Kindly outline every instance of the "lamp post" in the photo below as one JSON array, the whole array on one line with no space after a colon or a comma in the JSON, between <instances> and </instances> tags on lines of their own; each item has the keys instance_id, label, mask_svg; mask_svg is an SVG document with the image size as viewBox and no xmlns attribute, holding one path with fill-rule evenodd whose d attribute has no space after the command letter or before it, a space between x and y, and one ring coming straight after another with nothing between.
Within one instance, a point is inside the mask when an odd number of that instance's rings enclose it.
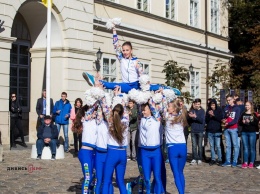
<instances>
[{"instance_id":1,"label":"lamp post","mask_svg":"<svg viewBox=\"0 0 260 194\"><path fill-rule=\"evenodd\" d=\"M100 47L96 54L97 58L97 60L95 62L95 67L97 72L99 72L101 67L100 63L101 57L102 59L102 54L103 54L100 49Z\"/></svg>"},{"instance_id":2,"label":"lamp post","mask_svg":"<svg viewBox=\"0 0 260 194\"><path fill-rule=\"evenodd\" d=\"M193 72L194 66L193 68L192 62L189 67L189 72Z\"/></svg>"},{"instance_id":3,"label":"lamp post","mask_svg":"<svg viewBox=\"0 0 260 194\"><path fill-rule=\"evenodd\" d=\"M189 72L187 72L187 80L190 81L190 73L193 72L193 68L194 69L192 65L192 62L189 67Z\"/></svg>"}]
</instances>

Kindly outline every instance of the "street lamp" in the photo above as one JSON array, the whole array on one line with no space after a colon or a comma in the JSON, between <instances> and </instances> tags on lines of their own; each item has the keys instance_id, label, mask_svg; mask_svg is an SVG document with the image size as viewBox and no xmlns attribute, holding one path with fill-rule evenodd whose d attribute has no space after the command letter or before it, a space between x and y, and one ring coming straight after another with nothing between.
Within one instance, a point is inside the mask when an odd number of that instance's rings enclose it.
<instances>
[{"instance_id":1,"label":"street lamp","mask_svg":"<svg viewBox=\"0 0 260 194\"><path fill-rule=\"evenodd\" d=\"M189 82L190 78L190 73L193 72L194 67L192 66L192 62L189 67L189 72L187 72L187 79Z\"/></svg>"},{"instance_id":2,"label":"street lamp","mask_svg":"<svg viewBox=\"0 0 260 194\"><path fill-rule=\"evenodd\" d=\"M192 72L193 72L194 66L193 68L192 62L189 67L189 71Z\"/></svg>"},{"instance_id":3,"label":"street lamp","mask_svg":"<svg viewBox=\"0 0 260 194\"><path fill-rule=\"evenodd\" d=\"M97 58L97 60L95 62L96 70L97 72L100 71L100 67L101 67L100 63L101 57L102 59L102 54L103 54L100 49L100 47L96 54Z\"/></svg>"}]
</instances>

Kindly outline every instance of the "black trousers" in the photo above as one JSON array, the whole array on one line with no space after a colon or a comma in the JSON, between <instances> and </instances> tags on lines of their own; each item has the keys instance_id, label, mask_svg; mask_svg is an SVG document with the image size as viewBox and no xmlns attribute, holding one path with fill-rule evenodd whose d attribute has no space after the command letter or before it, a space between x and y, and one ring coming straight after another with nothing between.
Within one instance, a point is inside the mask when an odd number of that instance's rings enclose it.
<instances>
[{"instance_id":1,"label":"black trousers","mask_svg":"<svg viewBox=\"0 0 260 194\"><path fill-rule=\"evenodd\" d=\"M76 154L79 150L80 147L81 149L82 145L82 132L81 134L73 133L74 141L74 146L75 152ZM78 143L79 141L79 145Z\"/></svg>"},{"instance_id":2,"label":"black trousers","mask_svg":"<svg viewBox=\"0 0 260 194\"><path fill-rule=\"evenodd\" d=\"M19 136L21 137L22 143L25 143L24 139L24 135L21 122L21 119L17 117L11 117L11 124L10 133L11 131L10 136L10 141L11 145L14 145L15 139L15 130L16 126L19 132Z\"/></svg>"}]
</instances>

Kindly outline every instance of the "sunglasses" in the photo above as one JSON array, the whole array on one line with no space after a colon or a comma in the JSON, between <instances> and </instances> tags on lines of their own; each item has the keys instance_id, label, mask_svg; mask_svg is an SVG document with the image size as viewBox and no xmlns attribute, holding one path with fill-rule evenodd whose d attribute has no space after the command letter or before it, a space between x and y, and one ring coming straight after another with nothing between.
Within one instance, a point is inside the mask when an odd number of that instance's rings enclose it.
<instances>
[{"instance_id":1,"label":"sunglasses","mask_svg":"<svg viewBox=\"0 0 260 194\"><path fill-rule=\"evenodd\" d=\"M17 96L11 96L13 98Z\"/></svg>"}]
</instances>

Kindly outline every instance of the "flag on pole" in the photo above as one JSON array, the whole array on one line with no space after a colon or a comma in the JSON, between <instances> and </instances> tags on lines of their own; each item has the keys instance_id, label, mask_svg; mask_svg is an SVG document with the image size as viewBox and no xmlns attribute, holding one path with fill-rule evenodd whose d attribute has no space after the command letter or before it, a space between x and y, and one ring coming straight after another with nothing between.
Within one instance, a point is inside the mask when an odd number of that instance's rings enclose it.
<instances>
[{"instance_id":1,"label":"flag on pole","mask_svg":"<svg viewBox=\"0 0 260 194\"><path fill-rule=\"evenodd\" d=\"M48 0L42 0L42 2L47 8L48 6ZM51 4L51 8L53 4L52 1L54 0L50 0Z\"/></svg>"}]
</instances>

